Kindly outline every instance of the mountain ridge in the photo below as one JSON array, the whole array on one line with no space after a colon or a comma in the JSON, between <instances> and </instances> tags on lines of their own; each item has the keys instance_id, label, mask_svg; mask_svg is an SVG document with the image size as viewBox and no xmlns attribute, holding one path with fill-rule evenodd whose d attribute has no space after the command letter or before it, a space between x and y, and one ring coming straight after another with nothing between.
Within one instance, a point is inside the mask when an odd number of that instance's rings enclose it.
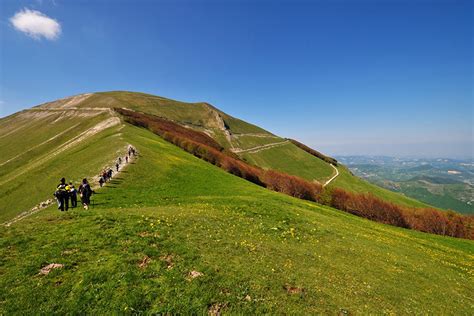
<instances>
[{"instance_id":1,"label":"mountain ridge","mask_svg":"<svg viewBox=\"0 0 474 316\"><path fill-rule=\"evenodd\" d=\"M119 91L105 91L107 92L84 93L41 104L25 111L65 111L70 111L63 116L73 116L79 118L83 115L94 115L100 113L111 116L115 115L112 110L113 107L122 107L155 115L177 122L184 126L204 132L213 138L224 147L234 151L244 160L259 167L274 169L323 184L335 175L330 161L320 160L294 144L286 143L284 138L275 135L270 132L231 116L206 102L183 102L171 99L139 92ZM352 175L344 166L339 166L339 174L329 186L339 187L358 193L373 193L377 196L386 200L406 206L428 206L423 203L372 185ZM6 118L0 120L5 122Z\"/></svg>"}]
</instances>

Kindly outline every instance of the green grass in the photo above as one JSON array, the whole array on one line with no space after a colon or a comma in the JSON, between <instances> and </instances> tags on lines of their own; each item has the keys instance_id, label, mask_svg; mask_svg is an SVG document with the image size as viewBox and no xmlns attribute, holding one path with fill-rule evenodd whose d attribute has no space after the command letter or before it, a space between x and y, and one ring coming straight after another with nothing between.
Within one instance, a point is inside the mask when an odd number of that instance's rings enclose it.
<instances>
[{"instance_id":1,"label":"green grass","mask_svg":"<svg viewBox=\"0 0 474 316\"><path fill-rule=\"evenodd\" d=\"M454 210L466 214L474 214L474 206L470 205L458 198L459 195L464 194L469 197L469 191L472 197L472 188L465 184L442 184L422 183L418 181L408 181L400 183L401 191L405 193L406 195L416 199L441 208Z\"/></svg>"},{"instance_id":2,"label":"green grass","mask_svg":"<svg viewBox=\"0 0 474 316\"><path fill-rule=\"evenodd\" d=\"M225 122L228 127L234 134L238 134L255 133L272 135L271 133L259 127L239 119L233 117L222 112L220 112Z\"/></svg>"},{"instance_id":3,"label":"green grass","mask_svg":"<svg viewBox=\"0 0 474 316\"><path fill-rule=\"evenodd\" d=\"M3 150L0 159L0 163L3 163L10 159L17 157L11 163L3 165L0 176L18 167L10 167L16 163L24 163L25 161L35 159L37 155L49 150L68 140L73 138L88 128L96 124L105 118L105 115L99 115L85 119L77 116L69 116L63 117L64 112L58 112L48 113L36 111L29 111L20 113L0 120L0 133L8 136L0 137L0 145ZM8 130L12 131L9 134Z\"/></svg>"},{"instance_id":4,"label":"green grass","mask_svg":"<svg viewBox=\"0 0 474 316\"><path fill-rule=\"evenodd\" d=\"M8 228L0 227L0 314L65 313L158 313L205 314L211 305L220 304L227 313L313 314L318 313L335 314L344 311L356 314L471 314L474 306L472 277L474 248L472 241L441 237L379 224L322 206L269 191L233 176L192 156L143 129L128 126L121 131L125 142L135 145L140 152L140 158L94 197L95 207L89 211L77 210L62 214L50 208ZM64 264L64 268L55 270L45 277L37 274L41 267L52 262ZM151 259L148 266L141 269L138 265L146 255ZM204 275L188 281L188 273L194 270ZM286 290L288 286L302 289L300 293L291 294Z\"/></svg>"},{"instance_id":5,"label":"green grass","mask_svg":"<svg viewBox=\"0 0 474 316\"><path fill-rule=\"evenodd\" d=\"M323 161L314 157L308 153L293 144L290 143L253 153L244 153L240 155L250 163L264 168L277 170L304 178L310 181L316 180L322 183L333 175L334 171L330 165Z\"/></svg>"}]
</instances>

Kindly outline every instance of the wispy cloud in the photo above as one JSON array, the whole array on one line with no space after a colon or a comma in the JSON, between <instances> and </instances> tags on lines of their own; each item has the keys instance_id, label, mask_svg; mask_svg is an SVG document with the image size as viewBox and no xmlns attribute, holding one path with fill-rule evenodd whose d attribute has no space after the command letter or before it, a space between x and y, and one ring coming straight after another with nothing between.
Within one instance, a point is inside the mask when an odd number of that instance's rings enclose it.
<instances>
[{"instance_id":1,"label":"wispy cloud","mask_svg":"<svg viewBox=\"0 0 474 316\"><path fill-rule=\"evenodd\" d=\"M58 38L61 33L61 25L55 19L51 18L40 12L35 10L30 10L26 8L17 12L14 16L10 18L10 21L15 29L16 29L35 39L39 39L43 37L49 40L54 40Z\"/></svg>"}]
</instances>

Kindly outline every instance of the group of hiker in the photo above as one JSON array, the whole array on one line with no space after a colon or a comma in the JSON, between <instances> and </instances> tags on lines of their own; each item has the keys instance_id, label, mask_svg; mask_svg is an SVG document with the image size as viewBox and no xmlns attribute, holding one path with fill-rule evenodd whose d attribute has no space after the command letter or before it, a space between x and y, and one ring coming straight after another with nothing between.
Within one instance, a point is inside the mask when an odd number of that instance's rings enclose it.
<instances>
[{"instance_id":1,"label":"group of hiker","mask_svg":"<svg viewBox=\"0 0 474 316\"><path fill-rule=\"evenodd\" d=\"M77 190L71 180L67 185L65 178L62 178L54 193L58 204L58 209L62 211L68 211L69 207L69 199L71 202L71 207L73 208L77 207L77 195L80 195L82 205L87 211L91 202L90 198L94 192L91 187L86 178L83 179ZM113 170L110 168L106 168L99 176L99 186L101 187L113 177ZM124 156L125 163L128 163L130 158L137 155L136 149L130 145L128 148L128 155ZM115 165L117 173L118 172L123 161L122 157L118 157Z\"/></svg>"},{"instance_id":2,"label":"group of hiker","mask_svg":"<svg viewBox=\"0 0 474 316\"><path fill-rule=\"evenodd\" d=\"M112 177L113 173L112 169L109 168L108 170L106 169L105 168L101 175L100 173L99 176L99 186L101 187L103 186L105 182L109 181Z\"/></svg>"},{"instance_id":3,"label":"group of hiker","mask_svg":"<svg viewBox=\"0 0 474 316\"><path fill-rule=\"evenodd\" d=\"M81 199L82 204L84 209L88 209L90 204L90 197L94 192L90 186L86 178L83 179L77 190L72 182L70 182L67 185L65 178L62 178L59 185L58 185L54 194L57 200L58 205L58 209L62 211L67 211L69 208L69 200L71 200L71 207L73 208L77 207L77 194L79 194Z\"/></svg>"}]
</instances>

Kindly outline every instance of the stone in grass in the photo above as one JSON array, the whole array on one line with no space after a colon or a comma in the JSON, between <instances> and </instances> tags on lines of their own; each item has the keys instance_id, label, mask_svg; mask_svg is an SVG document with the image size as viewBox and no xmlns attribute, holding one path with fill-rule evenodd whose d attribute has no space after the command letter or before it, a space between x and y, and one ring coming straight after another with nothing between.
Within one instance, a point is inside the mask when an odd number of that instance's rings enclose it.
<instances>
[{"instance_id":1,"label":"stone in grass","mask_svg":"<svg viewBox=\"0 0 474 316\"><path fill-rule=\"evenodd\" d=\"M54 269L63 268L64 266L63 264L53 263L50 264L42 268L41 269L39 273L39 274L44 275L48 275L52 269Z\"/></svg>"},{"instance_id":2,"label":"stone in grass","mask_svg":"<svg viewBox=\"0 0 474 316\"><path fill-rule=\"evenodd\" d=\"M174 266L173 260L173 256L171 255L167 255L160 257L161 260L165 262L168 270L173 268Z\"/></svg>"},{"instance_id":3,"label":"stone in grass","mask_svg":"<svg viewBox=\"0 0 474 316\"><path fill-rule=\"evenodd\" d=\"M284 284L284 289L286 290L288 294L302 294L306 291L304 290L306 289L298 287L289 285L290 284L286 284L285 286Z\"/></svg>"},{"instance_id":4,"label":"stone in grass","mask_svg":"<svg viewBox=\"0 0 474 316\"><path fill-rule=\"evenodd\" d=\"M151 261L151 258L147 256L144 256L142 260L138 263L139 268L143 269L146 268Z\"/></svg>"},{"instance_id":5,"label":"stone in grass","mask_svg":"<svg viewBox=\"0 0 474 316\"><path fill-rule=\"evenodd\" d=\"M227 303L216 303L212 305L211 305L208 310L208 315L213 316L220 316L222 312L222 310L226 308L227 307Z\"/></svg>"},{"instance_id":6,"label":"stone in grass","mask_svg":"<svg viewBox=\"0 0 474 316\"><path fill-rule=\"evenodd\" d=\"M189 272L188 275L187 279L190 281L196 278L203 276L204 274L198 271L194 270L193 270Z\"/></svg>"}]
</instances>

